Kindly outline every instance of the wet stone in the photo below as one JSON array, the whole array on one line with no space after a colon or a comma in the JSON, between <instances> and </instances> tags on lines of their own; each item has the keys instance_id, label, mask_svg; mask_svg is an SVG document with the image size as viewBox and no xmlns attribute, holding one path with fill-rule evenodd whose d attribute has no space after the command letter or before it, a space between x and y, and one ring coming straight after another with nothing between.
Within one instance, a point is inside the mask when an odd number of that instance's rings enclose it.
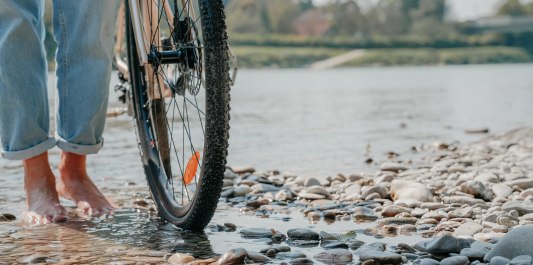
<instances>
[{"instance_id":1,"label":"wet stone","mask_svg":"<svg viewBox=\"0 0 533 265\"><path fill-rule=\"evenodd\" d=\"M343 264L351 262L353 258L353 254L348 250L344 249L332 249L325 251L318 254L313 257L318 260L327 264Z\"/></svg>"},{"instance_id":2,"label":"wet stone","mask_svg":"<svg viewBox=\"0 0 533 265\"><path fill-rule=\"evenodd\" d=\"M265 256L260 253L253 251L247 251L247 255L248 259L252 260L255 262L269 262L271 259L269 257Z\"/></svg>"},{"instance_id":3,"label":"wet stone","mask_svg":"<svg viewBox=\"0 0 533 265\"><path fill-rule=\"evenodd\" d=\"M24 257L21 258L16 261L19 263L25 264L42 263L47 262L48 257L40 254L32 254L32 255Z\"/></svg>"},{"instance_id":4,"label":"wet stone","mask_svg":"<svg viewBox=\"0 0 533 265\"><path fill-rule=\"evenodd\" d=\"M354 240L350 242L349 247L352 250L356 250L358 249L365 244L365 242L360 240Z\"/></svg>"},{"instance_id":5,"label":"wet stone","mask_svg":"<svg viewBox=\"0 0 533 265\"><path fill-rule=\"evenodd\" d=\"M446 235L429 240L422 241L417 243L414 248L420 251L429 253L434 254L440 254L459 253L464 248L470 247L470 243L467 240L453 237L453 236Z\"/></svg>"},{"instance_id":6,"label":"wet stone","mask_svg":"<svg viewBox=\"0 0 533 265\"><path fill-rule=\"evenodd\" d=\"M339 248L348 249L349 247L346 243L335 240L323 240L320 242L320 246L325 249L335 249Z\"/></svg>"},{"instance_id":7,"label":"wet stone","mask_svg":"<svg viewBox=\"0 0 533 265\"><path fill-rule=\"evenodd\" d=\"M298 247L315 247L319 245L319 241L317 240L291 240L289 243L290 245Z\"/></svg>"},{"instance_id":8,"label":"wet stone","mask_svg":"<svg viewBox=\"0 0 533 265\"><path fill-rule=\"evenodd\" d=\"M424 265L439 265L440 263L439 261L429 258L422 258L424 259L417 260L413 263L415 264Z\"/></svg>"},{"instance_id":9,"label":"wet stone","mask_svg":"<svg viewBox=\"0 0 533 265\"><path fill-rule=\"evenodd\" d=\"M373 260L378 264L398 264L402 263L402 256L398 254L392 252L384 251L370 250L368 250L360 254L360 260L363 261L369 260Z\"/></svg>"},{"instance_id":10,"label":"wet stone","mask_svg":"<svg viewBox=\"0 0 533 265\"><path fill-rule=\"evenodd\" d=\"M0 213L0 222L7 222L16 220L16 216L12 214L6 213Z\"/></svg>"},{"instance_id":11,"label":"wet stone","mask_svg":"<svg viewBox=\"0 0 533 265\"><path fill-rule=\"evenodd\" d=\"M418 219L414 217L390 217L386 218L383 218L377 221L380 226L389 225L396 225L411 224L413 225L417 223Z\"/></svg>"},{"instance_id":12,"label":"wet stone","mask_svg":"<svg viewBox=\"0 0 533 265\"><path fill-rule=\"evenodd\" d=\"M295 229L289 229L287 232L287 236L292 240L319 240L319 234L311 230L302 228L297 228Z\"/></svg>"},{"instance_id":13,"label":"wet stone","mask_svg":"<svg viewBox=\"0 0 533 265\"><path fill-rule=\"evenodd\" d=\"M276 257L277 251L274 249L268 249L265 254L268 257Z\"/></svg>"},{"instance_id":14,"label":"wet stone","mask_svg":"<svg viewBox=\"0 0 533 265\"><path fill-rule=\"evenodd\" d=\"M258 228L247 228L243 229L239 232L243 238L268 238L272 237L273 233L274 232L270 229Z\"/></svg>"},{"instance_id":15,"label":"wet stone","mask_svg":"<svg viewBox=\"0 0 533 265\"><path fill-rule=\"evenodd\" d=\"M443 265L465 265L469 264L469 260L467 257L459 255L460 256L454 256L443 259L440 264Z\"/></svg>"},{"instance_id":16,"label":"wet stone","mask_svg":"<svg viewBox=\"0 0 533 265\"><path fill-rule=\"evenodd\" d=\"M299 258L295 259L291 261L290 262L291 265L308 265L313 264L315 263L311 260L306 258Z\"/></svg>"},{"instance_id":17,"label":"wet stone","mask_svg":"<svg viewBox=\"0 0 533 265\"><path fill-rule=\"evenodd\" d=\"M245 261L244 260L247 255L247 251L245 249L241 248L237 248L231 250L227 252L219 258L216 264L219 265L226 265L241 264Z\"/></svg>"},{"instance_id":18,"label":"wet stone","mask_svg":"<svg viewBox=\"0 0 533 265\"><path fill-rule=\"evenodd\" d=\"M308 257L304 254L300 252L278 252L276 258L279 259L294 259L305 258Z\"/></svg>"},{"instance_id":19,"label":"wet stone","mask_svg":"<svg viewBox=\"0 0 533 265\"><path fill-rule=\"evenodd\" d=\"M331 234L327 232L323 231L320 231L319 236L321 240L337 240L338 236L337 234Z\"/></svg>"}]
</instances>

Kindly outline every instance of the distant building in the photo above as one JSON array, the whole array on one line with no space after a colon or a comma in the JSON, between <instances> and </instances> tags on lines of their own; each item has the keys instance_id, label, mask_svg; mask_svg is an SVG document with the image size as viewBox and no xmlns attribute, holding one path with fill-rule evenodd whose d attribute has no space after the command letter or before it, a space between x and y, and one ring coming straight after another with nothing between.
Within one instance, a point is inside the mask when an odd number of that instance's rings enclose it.
<instances>
[{"instance_id":1,"label":"distant building","mask_svg":"<svg viewBox=\"0 0 533 265\"><path fill-rule=\"evenodd\" d=\"M298 17L295 21L293 25L294 30L297 35L310 36L321 36L328 32L331 26L331 21L327 12L319 9L314 9L305 12Z\"/></svg>"}]
</instances>

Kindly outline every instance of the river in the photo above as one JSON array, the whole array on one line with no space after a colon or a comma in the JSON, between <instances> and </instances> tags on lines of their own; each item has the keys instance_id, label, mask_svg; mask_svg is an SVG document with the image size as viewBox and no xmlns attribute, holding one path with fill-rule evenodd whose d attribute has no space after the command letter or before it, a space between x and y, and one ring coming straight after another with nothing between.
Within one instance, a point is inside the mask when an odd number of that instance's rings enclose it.
<instances>
[{"instance_id":1,"label":"river","mask_svg":"<svg viewBox=\"0 0 533 265\"><path fill-rule=\"evenodd\" d=\"M338 173L370 172L378 164L387 159L386 152L395 152L408 157L410 148L439 141L448 142L458 141L466 143L480 139L484 135L464 133L466 129L489 128L492 134L533 124L533 64L519 65L447 66L338 69L324 71L294 70L242 70L232 91L231 132L228 164L233 165L251 165L260 170L276 169L310 176L323 177ZM89 159L89 173L104 192L123 207L114 218L106 220L78 220L62 226L32 227L16 222L17 235L13 236L4 225L0 225L0 242L14 247L0 247L1 263L15 260L35 252L35 246L51 260L77 259L96 262L95 254L113 252L117 246L123 246L123 256L133 256L138 249L172 252L192 252L199 256L209 256L222 253L232 247L243 246L259 251L263 243L242 239L235 233L211 233L192 237L159 222L147 212L132 210L131 205L132 198L148 196L130 117L122 116L108 119L104 136L106 145L100 154ZM0 164L0 212L8 212L20 216L24 203L21 163L2 160ZM264 219L239 214L234 210L222 205L215 215L214 223L232 222L241 227L260 220L256 225L264 228L285 227L282 215ZM335 232L354 228L352 222L338 222L336 226L323 223L310 224L297 213L289 213L291 227L306 226ZM51 150L51 160L54 168L58 161L58 150ZM119 106L115 94L111 88L111 106ZM54 75L49 74L49 83L51 88L55 80ZM371 157L375 162L369 165L364 161ZM203 242L203 247L195 248L197 242ZM73 204L64 203L72 209Z\"/></svg>"}]
</instances>

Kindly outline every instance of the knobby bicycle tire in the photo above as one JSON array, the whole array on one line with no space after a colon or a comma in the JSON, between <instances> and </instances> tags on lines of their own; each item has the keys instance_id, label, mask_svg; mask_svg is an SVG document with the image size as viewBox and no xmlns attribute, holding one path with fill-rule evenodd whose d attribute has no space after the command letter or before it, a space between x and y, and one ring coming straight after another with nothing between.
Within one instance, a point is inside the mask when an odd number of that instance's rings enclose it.
<instances>
[{"instance_id":1,"label":"knobby bicycle tire","mask_svg":"<svg viewBox=\"0 0 533 265\"><path fill-rule=\"evenodd\" d=\"M199 231L204 229L213 216L220 196L226 162L229 133L229 117L230 83L227 48L227 38L223 0L198 0L203 38L203 60L205 71L205 80L201 89L205 89L205 125L203 149L201 156L200 170L194 192L187 204L181 205L176 202L174 191L169 189L169 181L176 181L171 174L171 168L177 167L169 162L169 144L164 142L170 139L161 123L166 114L164 100L148 100L147 91L147 66L140 66L128 6L126 1L126 38L131 88L131 95L137 137L145 174L149 185L152 196L157 206L160 216L167 221L187 230ZM153 140L160 140L155 146Z\"/></svg>"}]
</instances>

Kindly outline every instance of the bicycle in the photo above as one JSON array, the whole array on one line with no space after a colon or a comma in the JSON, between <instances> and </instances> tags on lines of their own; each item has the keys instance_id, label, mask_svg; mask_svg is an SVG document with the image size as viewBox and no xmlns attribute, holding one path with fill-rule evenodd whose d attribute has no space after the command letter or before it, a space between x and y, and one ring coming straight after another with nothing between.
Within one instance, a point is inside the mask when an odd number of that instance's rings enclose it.
<instances>
[{"instance_id":1,"label":"bicycle","mask_svg":"<svg viewBox=\"0 0 533 265\"><path fill-rule=\"evenodd\" d=\"M124 93L120 98L127 106L128 115L133 116L141 158L149 187L161 218L186 230L203 230L214 214L222 188L227 154L229 132L229 91L236 74L236 66L230 78L230 62L236 63L227 43L223 0L125 0L119 11L115 50L115 65L118 70L120 83L116 88Z\"/></svg>"}]
</instances>

